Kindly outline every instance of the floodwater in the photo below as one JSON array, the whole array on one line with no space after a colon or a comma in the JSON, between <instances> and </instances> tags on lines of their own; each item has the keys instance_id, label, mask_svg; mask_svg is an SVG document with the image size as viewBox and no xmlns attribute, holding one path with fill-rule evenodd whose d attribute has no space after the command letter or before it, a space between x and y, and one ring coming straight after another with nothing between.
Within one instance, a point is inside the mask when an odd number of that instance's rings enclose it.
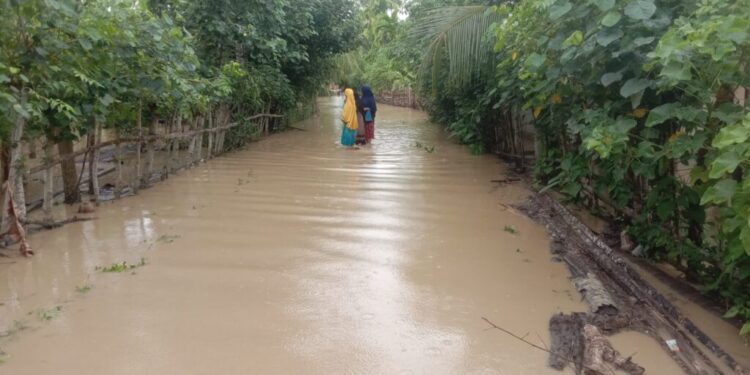
<instances>
[{"instance_id":1,"label":"floodwater","mask_svg":"<svg viewBox=\"0 0 750 375\"><path fill-rule=\"evenodd\" d=\"M302 129L278 134L178 174L136 196L101 205L94 220L32 235L31 243L38 254L32 259L0 258L0 336L0 374L236 374L262 373L373 374L561 374L547 367L547 355L487 325L482 316L538 345L550 342L546 324L553 313L586 310L563 264L551 262L545 230L508 206L521 200L529 191L520 184L497 186L490 180L503 177L505 167L492 156L474 156L452 142L419 111L383 106L378 114L377 137L373 145L350 151L338 146L340 101L333 98L321 100L321 115L294 126ZM615 340L621 351L646 367L649 374L669 375L681 373L653 340L634 333ZM146 265L119 273L105 273L98 268L125 261L134 265L146 257Z\"/></svg>"}]
</instances>

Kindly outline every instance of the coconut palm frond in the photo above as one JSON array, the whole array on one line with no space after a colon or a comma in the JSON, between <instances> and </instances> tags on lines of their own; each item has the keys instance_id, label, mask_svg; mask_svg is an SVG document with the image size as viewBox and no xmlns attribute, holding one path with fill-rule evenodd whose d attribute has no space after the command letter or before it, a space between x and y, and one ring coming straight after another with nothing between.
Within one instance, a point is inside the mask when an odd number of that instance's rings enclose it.
<instances>
[{"instance_id":1,"label":"coconut palm frond","mask_svg":"<svg viewBox=\"0 0 750 375\"><path fill-rule=\"evenodd\" d=\"M331 57L333 69L331 79L337 82L341 82L350 80L354 77L362 74L362 68L360 64L362 57L362 52L358 49L356 49L348 52L335 55Z\"/></svg>"},{"instance_id":2,"label":"coconut palm frond","mask_svg":"<svg viewBox=\"0 0 750 375\"><path fill-rule=\"evenodd\" d=\"M439 77L440 69L445 69L439 60L445 58L447 62L448 79L452 83L461 85L470 82L471 78L490 62L493 48L486 38L491 25L501 21L502 17L499 13L492 11L488 6L451 6L438 8L428 12L417 20L411 30L410 35L426 46L421 68L423 76L429 72L435 78Z\"/></svg>"}]
</instances>

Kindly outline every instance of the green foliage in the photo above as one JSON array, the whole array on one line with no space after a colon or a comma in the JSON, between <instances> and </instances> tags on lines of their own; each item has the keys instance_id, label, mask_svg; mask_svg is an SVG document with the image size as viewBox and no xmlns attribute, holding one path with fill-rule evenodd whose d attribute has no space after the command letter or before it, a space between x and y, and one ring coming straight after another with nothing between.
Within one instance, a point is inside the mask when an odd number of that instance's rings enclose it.
<instances>
[{"instance_id":1,"label":"green foliage","mask_svg":"<svg viewBox=\"0 0 750 375\"><path fill-rule=\"evenodd\" d=\"M76 290L78 293L85 294L89 292L93 287L92 285L88 284L81 286L76 286Z\"/></svg>"},{"instance_id":2,"label":"green foliage","mask_svg":"<svg viewBox=\"0 0 750 375\"><path fill-rule=\"evenodd\" d=\"M135 269L146 265L147 261L145 257L141 257L138 263L130 264L125 261L118 263L113 263L112 265L103 267L97 267L98 270L101 270L101 272L110 273L119 273Z\"/></svg>"},{"instance_id":3,"label":"green foliage","mask_svg":"<svg viewBox=\"0 0 750 375\"><path fill-rule=\"evenodd\" d=\"M673 263L708 292L728 300L734 307L731 314L750 320L750 183L747 176L750 165L750 112L742 94L750 85L747 58L750 52L750 1L720 0L590 0L528 0L495 6L447 7L421 11L425 23L415 29L425 34L423 58L431 64L428 74L418 76L432 119L446 125L455 138L481 152L494 142L494 127L521 111L532 122L543 145L535 170L539 181L595 208L604 198L627 223L629 233L640 242L649 258ZM491 50L475 42L484 27L493 32L494 45L494 69L484 70L451 61L458 59L470 60ZM457 27L463 20L483 14L482 7L496 12L493 27L478 23L475 29ZM450 37L465 41L463 48L450 50ZM431 48L432 43L442 43L443 49ZM453 26L458 34L447 35ZM750 331L750 322L742 330Z\"/></svg>"},{"instance_id":4,"label":"green foliage","mask_svg":"<svg viewBox=\"0 0 750 375\"><path fill-rule=\"evenodd\" d=\"M500 6L498 12L508 17L496 26L496 87L472 96L477 102L494 90L501 92L496 102L476 111L480 113L519 107L529 110L546 149L536 168L538 179L576 199L588 199L585 188L611 202L621 212L634 212L628 230L645 247L647 256L674 263L708 290L733 302L737 306L745 306L750 297L747 286L750 276L750 193L746 172L750 162L747 140L750 136L750 117L746 103L732 101L735 89L749 86L747 64L741 61L750 53L750 3L715 0L697 1L653 0L572 2L567 0L546 1L538 0ZM690 180L680 175L678 165L692 170ZM734 313L750 320L750 312L738 308ZM709 209L717 213L716 219L707 219Z\"/></svg>"},{"instance_id":5,"label":"green foliage","mask_svg":"<svg viewBox=\"0 0 750 375\"><path fill-rule=\"evenodd\" d=\"M60 313L62 312L63 308L62 306L55 306L55 307L47 309L39 309L36 311L38 319L45 321L49 321L54 319L59 316Z\"/></svg>"},{"instance_id":6,"label":"green foliage","mask_svg":"<svg viewBox=\"0 0 750 375\"><path fill-rule=\"evenodd\" d=\"M147 120L155 117L170 118L176 115L188 118L206 114L214 108L229 107L237 120L261 111L282 113L294 107L299 99L307 100L325 80L326 63L331 55L351 49L355 45L350 35L355 29L353 17L337 20L336 14L353 15L356 10L353 0L317 0L300 3L287 0L261 1L216 0L197 2L163 0L148 2L128 0L98 0L83 2L68 0L31 0L22 2L2 1L0 7L3 16L0 20L0 136L7 140L10 127L18 117L26 118L30 134L43 134L54 140L76 139L91 130L95 122L127 131L133 128L140 110Z\"/></svg>"}]
</instances>

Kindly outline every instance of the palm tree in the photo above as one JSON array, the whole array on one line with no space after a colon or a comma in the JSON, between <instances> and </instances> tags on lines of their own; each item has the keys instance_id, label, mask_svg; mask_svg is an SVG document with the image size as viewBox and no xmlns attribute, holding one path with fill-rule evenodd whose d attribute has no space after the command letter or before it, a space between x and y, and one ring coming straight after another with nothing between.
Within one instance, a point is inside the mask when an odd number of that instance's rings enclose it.
<instances>
[{"instance_id":1,"label":"palm tree","mask_svg":"<svg viewBox=\"0 0 750 375\"><path fill-rule=\"evenodd\" d=\"M414 21L414 25L411 30L411 35L426 47L420 69L422 77L431 72L433 89L439 76L446 67L442 62L444 58L447 62L447 74L449 83L459 85L465 85L483 69L491 66L493 47L486 37L491 26L502 20L501 14L495 11L491 7L482 5L473 5L469 6L448 6L432 9Z\"/></svg>"}]
</instances>

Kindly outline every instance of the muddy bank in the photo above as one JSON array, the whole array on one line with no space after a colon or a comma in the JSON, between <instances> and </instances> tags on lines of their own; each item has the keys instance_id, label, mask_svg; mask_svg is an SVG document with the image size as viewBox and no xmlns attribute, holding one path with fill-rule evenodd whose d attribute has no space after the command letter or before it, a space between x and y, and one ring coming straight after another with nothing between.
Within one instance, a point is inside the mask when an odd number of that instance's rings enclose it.
<instances>
[{"instance_id":1,"label":"muddy bank","mask_svg":"<svg viewBox=\"0 0 750 375\"><path fill-rule=\"evenodd\" d=\"M33 235L30 239L38 255L32 259L0 258L0 331L11 333L0 339L0 347L6 354L0 373L16 374L317 373L426 373L561 374L547 365L547 354L489 329L482 317L540 344L549 345L548 320L554 314L587 311L563 264L551 261L547 230L512 208L530 193L520 182L499 186L489 181L504 177L504 165L491 156L474 156L452 142L420 112L385 105L379 110L375 144L355 151L338 148L340 102L333 98L320 103L320 116L294 125L306 131L290 131L255 143L246 150L230 154L182 172L138 195L101 205L96 219ZM650 337L626 334L612 339L617 350L632 356L650 374L679 374L683 373ZM125 261L133 264L146 257L147 264L127 272L106 273L97 268Z\"/></svg>"}]
</instances>

